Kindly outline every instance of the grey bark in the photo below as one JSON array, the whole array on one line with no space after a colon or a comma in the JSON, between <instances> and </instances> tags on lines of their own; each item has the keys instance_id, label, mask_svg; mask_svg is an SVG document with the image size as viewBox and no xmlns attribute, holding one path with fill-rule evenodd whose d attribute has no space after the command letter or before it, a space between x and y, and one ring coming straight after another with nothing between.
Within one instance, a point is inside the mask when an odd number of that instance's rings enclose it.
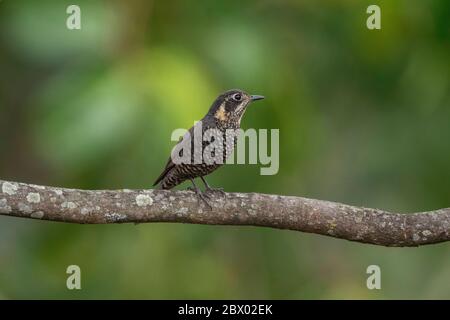
<instances>
[{"instance_id":1,"label":"grey bark","mask_svg":"<svg viewBox=\"0 0 450 320\"><path fill-rule=\"evenodd\" d=\"M450 208L409 214L392 213L382 210L353 206L332 202L299 197L251 193L230 193L213 195L211 201L212 208L207 207L192 191L140 190L92 191L41 186L0 180L0 215L73 223L88 224L165 222L189 223L213 225L249 225L293 230L324 235L347 240L386 246L416 246L441 242L450 240Z\"/></svg>"}]
</instances>

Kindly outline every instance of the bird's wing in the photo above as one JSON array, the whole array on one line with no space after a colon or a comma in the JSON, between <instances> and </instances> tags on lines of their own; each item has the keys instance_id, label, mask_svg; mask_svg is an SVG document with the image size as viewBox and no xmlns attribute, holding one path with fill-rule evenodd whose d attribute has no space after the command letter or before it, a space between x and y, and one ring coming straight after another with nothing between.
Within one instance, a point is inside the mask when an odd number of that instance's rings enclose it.
<instances>
[{"instance_id":1,"label":"bird's wing","mask_svg":"<svg viewBox=\"0 0 450 320\"><path fill-rule=\"evenodd\" d=\"M204 121L206 119L202 119L202 121L197 122L194 126L189 129L184 136L180 138L177 144L177 145L183 142L184 139L190 137L193 139L194 135L194 129L198 126L202 125L206 127L206 128L209 127L209 123L208 123ZM163 171L157 179L153 185L154 186L161 182L171 169L172 169L177 165L173 162L171 157L170 156ZM208 145L211 141L202 141L203 148ZM190 152L195 152L192 148ZM191 149L192 147L193 149L193 145L191 145ZM190 140L192 144L192 140Z\"/></svg>"}]
</instances>

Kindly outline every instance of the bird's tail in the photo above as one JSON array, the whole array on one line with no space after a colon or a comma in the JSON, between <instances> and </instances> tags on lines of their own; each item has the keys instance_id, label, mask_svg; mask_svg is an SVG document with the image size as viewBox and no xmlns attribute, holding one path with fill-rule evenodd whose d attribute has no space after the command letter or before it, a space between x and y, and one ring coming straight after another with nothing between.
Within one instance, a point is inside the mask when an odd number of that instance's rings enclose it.
<instances>
[{"instance_id":1,"label":"bird's tail","mask_svg":"<svg viewBox=\"0 0 450 320\"><path fill-rule=\"evenodd\" d=\"M153 184L155 190L163 190L162 183L161 183L157 182L159 183Z\"/></svg>"}]
</instances>

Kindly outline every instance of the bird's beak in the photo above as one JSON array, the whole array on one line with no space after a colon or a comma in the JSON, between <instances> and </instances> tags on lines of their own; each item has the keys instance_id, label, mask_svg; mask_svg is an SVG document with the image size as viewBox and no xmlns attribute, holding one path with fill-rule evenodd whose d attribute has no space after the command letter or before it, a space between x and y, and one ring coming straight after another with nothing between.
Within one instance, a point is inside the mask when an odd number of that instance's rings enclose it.
<instances>
[{"instance_id":1,"label":"bird's beak","mask_svg":"<svg viewBox=\"0 0 450 320\"><path fill-rule=\"evenodd\" d=\"M261 100L265 98L264 96L260 95L251 95L251 99L252 101Z\"/></svg>"}]
</instances>

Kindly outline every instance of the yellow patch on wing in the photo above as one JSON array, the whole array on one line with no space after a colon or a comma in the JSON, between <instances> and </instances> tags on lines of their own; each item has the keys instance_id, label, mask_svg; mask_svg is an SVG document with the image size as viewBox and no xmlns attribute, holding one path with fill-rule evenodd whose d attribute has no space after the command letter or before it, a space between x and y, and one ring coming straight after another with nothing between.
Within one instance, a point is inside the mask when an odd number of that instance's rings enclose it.
<instances>
[{"instance_id":1,"label":"yellow patch on wing","mask_svg":"<svg viewBox=\"0 0 450 320\"><path fill-rule=\"evenodd\" d=\"M226 121L228 118L228 116L225 110L225 103L222 103L219 108L216 112L215 114L215 118L219 119L221 121Z\"/></svg>"}]
</instances>

